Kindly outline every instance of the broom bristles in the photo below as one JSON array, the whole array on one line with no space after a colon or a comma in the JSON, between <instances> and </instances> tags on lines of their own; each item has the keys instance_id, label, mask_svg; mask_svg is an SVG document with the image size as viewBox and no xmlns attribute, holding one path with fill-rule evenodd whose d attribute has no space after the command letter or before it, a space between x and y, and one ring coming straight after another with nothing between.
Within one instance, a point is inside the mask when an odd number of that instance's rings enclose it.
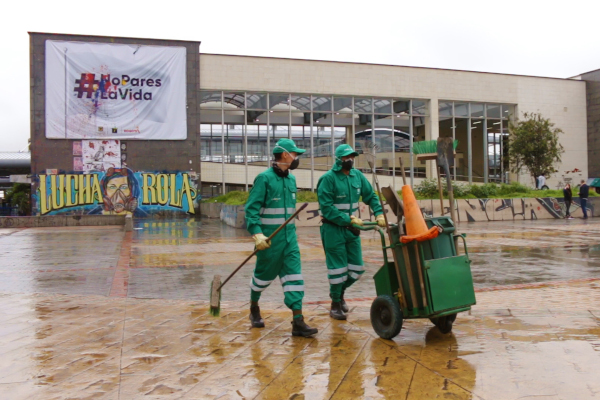
<instances>
[{"instance_id":1,"label":"broom bristles","mask_svg":"<svg viewBox=\"0 0 600 400\"><path fill-rule=\"evenodd\" d=\"M220 311L221 291L219 290L221 285L221 275L216 275L211 283L210 288L210 305L209 312L211 316L217 317L220 315Z\"/></svg>"},{"instance_id":2,"label":"broom bristles","mask_svg":"<svg viewBox=\"0 0 600 400\"><path fill-rule=\"evenodd\" d=\"M437 153L437 140L428 140L430 141L425 141L413 142L413 154L422 154ZM458 140L453 140L453 149L456 150L458 144Z\"/></svg>"}]
</instances>

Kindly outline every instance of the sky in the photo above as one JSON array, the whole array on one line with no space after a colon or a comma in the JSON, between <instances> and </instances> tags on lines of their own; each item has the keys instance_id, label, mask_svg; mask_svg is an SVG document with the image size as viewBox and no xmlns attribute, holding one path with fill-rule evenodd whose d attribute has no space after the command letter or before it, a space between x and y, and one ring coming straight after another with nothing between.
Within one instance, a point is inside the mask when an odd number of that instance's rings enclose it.
<instances>
[{"instance_id":1,"label":"sky","mask_svg":"<svg viewBox=\"0 0 600 400\"><path fill-rule=\"evenodd\" d=\"M91 2L55 0L51 1L13 2L3 6L3 20L0 26L0 46L2 57L0 64L0 151L18 151L26 149L30 133L29 114L29 32L40 32L202 41L201 52L208 53L264 56L386 64L565 78L600 68L599 1L553 1L513 0L491 1L344 1L208 1L113 1Z\"/></svg>"}]
</instances>

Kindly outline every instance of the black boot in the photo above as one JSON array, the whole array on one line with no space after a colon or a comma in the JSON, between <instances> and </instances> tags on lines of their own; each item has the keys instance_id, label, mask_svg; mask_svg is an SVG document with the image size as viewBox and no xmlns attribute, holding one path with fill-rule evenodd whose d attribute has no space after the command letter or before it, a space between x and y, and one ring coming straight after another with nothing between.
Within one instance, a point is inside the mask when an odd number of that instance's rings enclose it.
<instances>
[{"instance_id":1,"label":"black boot","mask_svg":"<svg viewBox=\"0 0 600 400\"><path fill-rule=\"evenodd\" d=\"M345 314L342 309L341 302L336 302L332 301L331 305L330 316L335 319L338 320L346 320L347 318Z\"/></svg>"},{"instance_id":2,"label":"black boot","mask_svg":"<svg viewBox=\"0 0 600 400\"><path fill-rule=\"evenodd\" d=\"M260 314L260 310L259 306L251 306L250 309L250 314L249 318L253 327L256 328L262 328L265 326L264 321L261 316Z\"/></svg>"},{"instance_id":3,"label":"black boot","mask_svg":"<svg viewBox=\"0 0 600 400\"><path fill-rule=\"evenodd\" d=\"M344 292L342 291L340 298L341 298L340 302L341 304L341 308L344 313L345 313L349 312L349 308L347 305L347 304L344 299ZM332 298L332 296L330 293L330 298Z\"/></svg>"},{"instance_id":4,"label":"black boot","mask_svg":"<svg viewBox=\"0 0 600 400\"><path fill-rule=\"evenodd\" d=\"M342 291L341 295L341 299L340 304L341 302L341 308L344 313L348 313L349 312L349 308L347 304L344 299L344 291Z\"/></svg>"},{"instance_id":5,"label":"black boot","mask_svg":"<svg viewBox=\"0 0 600 400\"><path fill-rule=\"evenodd\" d=\"M298 318L294 318L292 322L292 335L297 336L308 337L318 333L318 329L309 327L304 321L303 316Z\"/></svg>"}]
</instances>

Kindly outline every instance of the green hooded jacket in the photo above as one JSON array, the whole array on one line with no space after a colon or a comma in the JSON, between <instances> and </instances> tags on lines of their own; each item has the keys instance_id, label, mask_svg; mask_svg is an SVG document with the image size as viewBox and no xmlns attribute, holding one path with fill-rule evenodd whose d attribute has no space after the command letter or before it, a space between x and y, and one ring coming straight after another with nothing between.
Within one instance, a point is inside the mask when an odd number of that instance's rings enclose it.
<instances>
[{"instance_id":1,"label":"green hooded jacket","mask_svg":"<svg viewBox=\"0 0 600 400\"><path fill-rule=\"evenodd\" d=\"M341 158L350 154L356 154L349 145L342 145L337 148L335 153L336 159L334 166L319 179L317 186L318 199L320 207L321 215L326 219L340 226L350 226L350 216L358 209L360 196L362 196L362 201L370 206L376 216L383 213L380 202L371 185L361 171L352 168L347 176L342 170L342 163Z\"/></svg>"}]
</instances>

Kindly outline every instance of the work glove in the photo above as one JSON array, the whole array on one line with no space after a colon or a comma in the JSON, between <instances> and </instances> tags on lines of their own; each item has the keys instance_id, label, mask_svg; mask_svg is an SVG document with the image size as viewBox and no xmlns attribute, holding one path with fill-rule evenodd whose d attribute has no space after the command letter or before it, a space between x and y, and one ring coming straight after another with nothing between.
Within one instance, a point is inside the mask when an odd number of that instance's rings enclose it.
<instances>
[{"instance_id":1,"label":"work glove","mask_svg":"<svg viewBox=\"0 0 600 400\"><path fill-rule=\"evenodd\" d=\"M381 214L376 217L376 221L379 227L386 227L386 223L385 218L383 214Z\"/></svg>"},{"instance_id":2,"label":"work glove","mask_svg":"<svg viewBox=\"0 0 600 400\"><path fill-rule=\"evenodd\" d=\"M354 224L359 226L363 226L363 221L357 217L353 215L349 218L351 219L351 224Z\"/></svg>"},{"instance_id":3,"label":"work glove","mask_svg":"<svg viewBox=\"0 0 600 400\"><path fill-rule=\"evenodd\" d=\"M255 247L256 245L257 250L264 250L270 247L270 244L267 237L264 234L260 233L252 236L255 242Z\"/></svg>"}]
</instances>

